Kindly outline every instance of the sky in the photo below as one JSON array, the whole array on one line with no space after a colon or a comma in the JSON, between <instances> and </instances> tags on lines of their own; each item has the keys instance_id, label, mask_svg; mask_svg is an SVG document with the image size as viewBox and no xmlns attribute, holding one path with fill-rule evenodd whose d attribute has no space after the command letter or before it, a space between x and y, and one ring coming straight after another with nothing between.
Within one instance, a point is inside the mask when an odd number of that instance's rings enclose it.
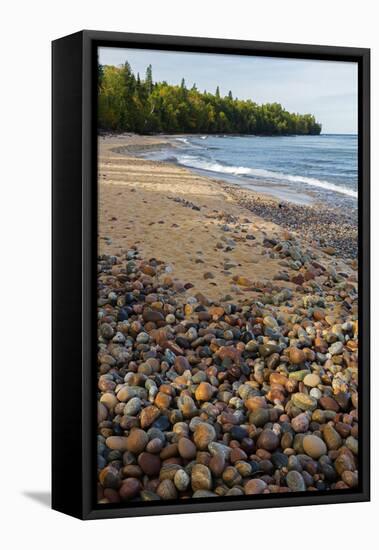
<instances>
[{"instance_id":1,"label":"sky","mask_svg":"<svg viewBox=\"0 0 379 550\"><path fill-rule=\"evenodd\" d=\"M187 87L191 87L195 83L200 91L206 90L214 93L218 85L221 95L226 95L231 89L234 97L241 99L251 99L258 103L278 102L289 111L303 114L310 113L315 115L317 121L322 124L322 133L356 134L358 124L358 70L357 63L246 56L212 54L101 47L99 51L99 63L106 65L119 65L128 60L135 74L140 73L141 78L145 76L146 66L152 65L154 81L166 81L170 84L179 84L184 76Z\"/></svg>"}]
</instances>

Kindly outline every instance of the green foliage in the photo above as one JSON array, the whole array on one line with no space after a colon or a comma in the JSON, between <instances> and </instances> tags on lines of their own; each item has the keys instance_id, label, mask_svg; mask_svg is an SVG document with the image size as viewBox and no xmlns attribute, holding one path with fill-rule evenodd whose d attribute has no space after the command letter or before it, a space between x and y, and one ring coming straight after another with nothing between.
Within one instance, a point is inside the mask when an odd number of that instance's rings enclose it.
<instances>
[{"instance_id":1,"label":"green foliage","mask_svg":"<svg viewBox=\"0 0 379 550\"><path fill-rule=\"evenodd\" d=\"M166 82L153 83L152 65L147 66L145 80L141 79L139 74L135 77L128 62L119 67L98 65L98 121L100 130L127 131L141 133L223 133L269 135L318 135L321 131L321 124L317 123L314 116L310 114L302 115L288 112L278 103L257 104L251 100L241 100L233 97L232 90L223 98L217 85L215 94L199 91L194 83L191 89L187 89L184 77L179 85L170 85Z\"/></svg>"}]
</instances>

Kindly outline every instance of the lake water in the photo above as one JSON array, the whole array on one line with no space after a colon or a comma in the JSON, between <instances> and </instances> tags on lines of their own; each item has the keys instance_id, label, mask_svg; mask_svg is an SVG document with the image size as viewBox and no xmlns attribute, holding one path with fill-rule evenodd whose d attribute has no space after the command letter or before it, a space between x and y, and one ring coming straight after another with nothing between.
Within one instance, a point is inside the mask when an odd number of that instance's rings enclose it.
<instances>
[{"instance_id":1,"label":"lake water","mask_svg":"<svg viewBox=\"0 0 379 550\"><path fill-rule=\"evenodd\" d=\"M167 146L144 155L149 158L177 163L204 174L226 180L241 186L299 203L310 202L315 200L328 202L332 200L338 204L356 208L357 203L358 169L358 144L356 135L336 135L327 134L318 136L284 136L272 137L250 136L177 136L169 138L175 148Z\"/></svg>"}]
</instances>

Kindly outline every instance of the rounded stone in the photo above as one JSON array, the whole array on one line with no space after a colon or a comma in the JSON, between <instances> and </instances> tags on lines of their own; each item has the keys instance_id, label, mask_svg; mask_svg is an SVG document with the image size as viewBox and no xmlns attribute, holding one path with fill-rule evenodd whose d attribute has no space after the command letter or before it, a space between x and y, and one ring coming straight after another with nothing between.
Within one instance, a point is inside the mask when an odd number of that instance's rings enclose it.
<instances>
[{"instance_id":1,"label":"rounded stone","mask_svg":"<svg viewBox=\"0 0 379 550\"><path fill-rule=\"evenodd\" d=\"M352 436L349 436L346 440L346 446L350 449L353 454L358 455L358 440Z\"/></svg>"},{"instance_id":2,"label":"rounded stone","mask_svg":"<svg viewBox=\"0 0 379 550\"><path fill-rule=\"evenodd\" d=\"M127 439L126 437L118 436L111 436L106 439L106 446L112 450L117 450L123 452L127 450L128 450L127 443Z\"/></svg>"},{"instance_id":3,"label":"rounded stone","mask_svg":"<svg viewBox=\"0 0 379 550\"><path fill-rule=\"evenodd\" d=\"M212 478L211 473L208 467L202 464L195 464L192 469L191 474L191 486L193 491L202 490L211 490L212 486Z\"/></svg>"},{"instance_id":4,"label":"rounded stone","mask_svg":"<svg viewBox=\"0 0 379 550\"><path fill-rule=\"evenodd\" d=\"M124 501L129 500L137 496L141 488L140 481L135 478L128 478L123 481L121 486L119 490L119 495L121 500Z\"/></svg>"},{"instance_id":5,"label":"rounded stone","mask_svg":"<svg viewBox=\"0 0 379 550\"><path fill-rule=\"evenodd\" d=\"M307 431L309 427L309 419L307 414L305 413L301 413L292 419L291 424L291 425L293 429L296 433L303 433Z\"/></svg>"},{"instance_id":6,"label":"rounded stone","mask_svg":"<svg viewBox=\"0 0 379 550\"><path fill-rule=\"evenodd\" d=\"M307 490L306 489L304 479L301 474L297 471L296 470L292 470L287 474L286 478L286 482L291 491L295 492L299 492Z\"/></svg>"},{"instance_id":7,"label":"rounded stone","mask_svg":"<svg viewBox=\"0 0 379 550\"><path fill-rule=\"evenodd\" d=\"M112 466L108 466L101 470L99 477L99 481L103 488L117 489L120 484L120 475L118 470Z\"/></svg>"},{"instance_id":8,"label":"rounded stone","mask_svg":"<svg viewBox=\"0 0 379 550\"><path fill-rule=\"evenodd\" d=\"M319 403L324 410L330 410L336 412L338 412L340 408L338 404L332 397L324 396L320 398Z\"/></svg>"},{"instance_id":9,"label":"rounded stone","mask_svg":"<svg viewBox=\"0 0 379 550\"><path fill-rule=\"evenodd\" d=\"M358 473L352 471L346 470L342 473L341 477L344 482L347 485L352 488L354 488L358 486Z\"/></svg>"},{"instance_id":10,"label":"rounded stone","mask_svg":"<svg viewBox=\"0 0 379 550\"><path fill-rule=\"evenodd\" d=\"M248 481L244 487L246 496L247 495L251 495L260 494L266 489L267 485L263 480L259 479L252 479Z\"/></svg>"},{"instance_id":11,"label":"rounded stone","mask_svg":"<svg viewBox=\"0 0 379 550\"><path fill-rule=\"evenodd\" d=\"M270 418L269 410L264 408L260 408L250 413L249 418L249 420L250 424L254 424L257 427L262 427L269 422Z\"/></svg>"},{"instance_id":12,"label":"rounded stone","mask_svg":"<svg viewBox=\"0 0 379 550\"><path fill-rule=\"evenodd\" d=\"M172 464L168 463L164 465L163 465L160 471L159 476L160 481L164 480L165 479L169 479L173 481L176 473L179 469L183 468L177 464Z\"/></svg>"},{"instance_id":13,"label":"rounded stone","mask_svg":"<svg viewBox=\"0 0 379 550\"><path fill-rule=\"evenodd\" d=\"M151 477L158 476L161 466L161 459L157 455L150 453L146 452L142 452L138 458L138 463L144 473Z\"/></svg>"},{"instance_id":14,"label":"rounded stone","mask_svg":"<svg viewBox=\"0 0 379 550\"><path fill-rule=\"evenodd\" d=\"M248 431L244 428L241 426L232 426L231 430L230 431L231 438L238 441L242 441L244 438L248 437Z\"/></svg>"},{"instance_id":15,"label":"rounded stone","mask_svg":"<svg viewBox=\"0 0 379 550\"><path fill-rule=\"evenodd\" d=\"M185 396L179 398L178 401L178 406L184 417L189 418L193 417L197 412L197 408L195 403L193 399L189 396L185 395Z\"/></svg>"},{"instance_id":16,"label":"rounded stone","mask_svg":"<svg viewBox=\"0 0 379 550\"><path fill-rule=\"evenodd\" d=\"M157 454L161 452L163 445L163 443L161 439L159 438L152 438L154 439L150 440L146 447L146 451L150 453Z\"/></svg>"},{"instance_id":17,"label":"rounded stone","mask_svg":"<svg viewBox=\"0 0 379 550\"><path fill-rule=\"evenodd\" d=\"M258 438L257 443L258 448L267 450L268 451L274 451L279 445L280 441L278 435L272 430L268 429L264 429Z\"/></svg>"},{"instance_id":18,"label":"rounded stone","mask_svg":"<svg viewBox=\"0 0 379 550\"><path fill-rule=\"evenodd\" d=\"M99 402L98 401L97 407L98 405L98 410L97 408L98 413L97 415L98 423L100 423L106 420L108 416L108 410L106 406L103 403Z\"/></svg>"},{"instance_id":19,"label":"rounded stone","mask_svg":"<svg viewBox=\"0 0 379 550\"><path fill-rule=\"evenodd\" d=\"M159 409L156 407L152 405L145 407L142 411L140 417L140 423L142 428L150 427L154 422L159 417L161 413Z\"/></svg>"},{"instance_id":20,"label":"rounded stone","mask_svg":"<svg viewBox=\"0 0 379 550\"><path fill-rule=\"evenodd\" d=\"M213 394L213 386L207 382L201 382L198 387L197 387L195 392L195 396L198 401L209 401L211 398Z\"/></svg>"},{"instance_id":21,"label":"rounded stone","mask_svg":"<svg viewBox=\"0 0 379 550\"><path fill-rule=\"evenodd\" d=\"M129 400L126 404L124 408L124 414L127 415L132 416L136 416L139 412L141 410L142 404L141 400L137 397L133 397L133 398Z\"/></svg>"},{"instance_id":22,"label":"rounded stone","mask_svg":"<svg viewBox=\"0 0 379 550\"><path fill-rule=\"evenodd\" d=\"M211 457L209 464L209 467L212 473L215 477L220 477L225 468L225 458L223 454L222 453L218 453Z\"/></svg>"},{"instance_id":23,"label":"rounded stone","mask_svg":"<svg viewBox=\"0 0 379 550\"><path fill-rule=\"evenodd\" d=\"M340 476L346 471L355 471L356 467L352 453L348 450L341 450L340 453L336 459L334 465L337 472Z\"/></svg>"},{"instance_id":24,"label":"rounded stone","mask_svg":"<svg viewBox=\"0 0 379 550\"><path fill-rule=\"evenodd\" d=\"M307 435L303 438L302 442L305 453L312 458L317 459L326 454L327 452L327 447L322 439L314 435Z\"/></svg>"},{"instance_id":25,"label":"rounded stone","mask_svg":"<svg viewBox=\"0 0 379 550\"><path fill-rule=\"evenodd\" d=\"M179 469L175 474L174 479L174 483L178 491L185 491L187 488L190 482L190 478L186 471L182 469Z\"/></svg>"},{"instance_id":26,"label":"rounded stone","mask_svg":"<svg viewBox=\"0 0 379 550\"><path fill-rule=\"evenodd\" d=\"M186 459L187 460L191 460L195 458L197 450L195 444L189 439L185 437L181 437L179 440L178 445L178 451L181 457Z\"/></svg>"},{"instance_id":27,"label":"rounded stone","mask_svg":"<svg viewBox=\"0 0 379 550\"><path fill-rule=\"evenodd\" d=\"M149 439L148 435L145 431L138 428L134 428L130 433L127 439L127 450L135 454L141 453L145 448L148 443Z\"/></svg>"},{"instance_id":28,"label":"rounded stone","mask_svg":"<svg viewBox=\"0 0 379 550\"><path fill-rule=\"evenodd\" d=\"M222 474L222 478L228 487L232 487L241 483L242 482L242 478L238 470L233 466L227 466Z\"/></svg>"},{"instance_id":29,"label":"rounded stone","mask_svg":"<svg viewBox=\"0 0 379 550\"><path fill-rule=\"evenodd\" d=\"M292 347L288 349L290 350L289 351L288 355L291 363L296 365L301 364L305 361L305 356L304 352L300 349L296 347Z\"/></svg>"},{"instance_id":30,"label":"rounded stone","mask_svg":"<svg viewBox=\"0 0 379 550\"><path fill-rule=\"evenodd\" d=\"M100 332L102 337L105 339L111 339L114 335L114 331L112 327L109 323L103 323L100 328Z\"/></svg>"},{"instance_id":31,"label":"rounded stone","mask_svg":"<svg viewBox=\"0 0 379 550\"><path fill-rule=\"evenodd\" d=\"M306 386L313 388L318 386L321 382L321 380L319 376L317 374L313 373L312 374L308 374L304 377L303 382Z\"/></svg>"},{"instance_id":32,"label":"rounded stone","mask_svg":"<svg viewBox=\"0 0 379 550\"><path fill-rule=\"evenodd\" d=\"M177 494L177 490L175 486L174 482L169 479L163 479L165 480L161 481L158 487L156 492L159 497L163 500L167 500L176 499L178 495Z\"/></svg>"},{"instance_id":33,"label":"rounded stone","mask_svg":"<svg viewBox=\"0 0 379 550\"><path fill-rule=\"evenodd\" d=\"M170 405L172 399L170 395L166 395L168 394L162 392L158 392L158 394L156 395L154 403L160 409L168 409Z\"/></svg>"},{"instance_id":34,"label":"rounded stone","mask_svg":"<svg viewBox=\"0 0 379 550\"><path fill-rule=\"evenodd\" d=\"M213 426L204 422L202 422L196 426L194 434L194 440L196 447L200 450L207 450L210 443L216 439L216 432Z\"/></svg>"},{"instance_id":35,"label":"rounded stone","mask_svg":"<svg viewBox=\"0 0 379 550\"><path fill-rule=\"evenodd\" d=\"M308 395L304 393L299 392L292 395L292 403L298 408L304 411L307 410L312 410L316 409L317 405L317 400L309 395Z\"/></svg>"},{"instance_id":36,"label":"rounded stone","mask_svg":"<svg viewBox=\"0 0 379 550\"><path fill-rule=\"evenodd\" d=\"M340 448L342 444L342 439L339 433L335 430L333 426L327 424L324 426L323 433L323 437L329 450L336 450Z\"/></svg>"}]
</instances>

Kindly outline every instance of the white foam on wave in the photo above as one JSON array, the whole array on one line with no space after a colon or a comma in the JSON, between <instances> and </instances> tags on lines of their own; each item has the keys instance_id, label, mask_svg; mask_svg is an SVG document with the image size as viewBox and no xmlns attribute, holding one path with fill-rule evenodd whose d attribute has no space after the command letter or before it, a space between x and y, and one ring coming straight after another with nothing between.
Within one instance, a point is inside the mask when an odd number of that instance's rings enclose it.
<instances>
[{"instance_id":1,"label":"white foam on wave","mask_svg":"<svg viewBox=\"0 0 379 550\"><path fill-rule=\"evenodd\" d=\"M213 172L221 173L238 176L247 176L294 183L301 183L331 191L337 192L357 199L357 192L344 186L337 185L331 182L310 177L287 174L281 172L277 172L264 169L258 169L241 166L230 166L215 162L205 160L195 156L187 155L178 156L178 162L184 166L196 168Z\"/></svg>"}]
</instances>

